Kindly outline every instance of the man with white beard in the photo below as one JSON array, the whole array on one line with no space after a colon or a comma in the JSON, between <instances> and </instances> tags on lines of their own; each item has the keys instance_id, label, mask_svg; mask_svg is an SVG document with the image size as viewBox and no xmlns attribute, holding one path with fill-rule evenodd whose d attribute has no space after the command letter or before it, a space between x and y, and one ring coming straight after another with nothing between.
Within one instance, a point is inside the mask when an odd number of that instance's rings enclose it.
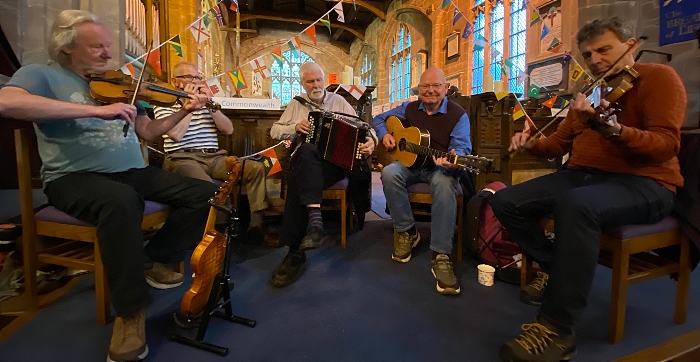
<instances>
[{"instance_id":1,"label":"man with white beard","mask_svg":"<svg viewBox=\"0 0 700 362\"><path fill-rule=\"evenodd\" d=\"M291 170L288 176L287 193L280 237L281 244L289 247L289 252L270 280L270 286L281 288L291 284L299 277L306 267L306 258L305 251L323 245L325 237L320 207L323 190L346 177L346 170L324 160L314 144L302 143L294 152L291 162ZM306 94L300 95L303 100L293 99L287 106L279 121L275 122L270 132L273 139L291 139L299 135L308 134L310 125L308 118L309 112L321 110L356 115L355 109L340 95L326 92L324 82L324 72L317 63L307 62L300 67L299 75ZM378 142L375 133L371 130L371 137L367 137L360 151L365 156L370 156Z\"/></svg>"}]
</instances>

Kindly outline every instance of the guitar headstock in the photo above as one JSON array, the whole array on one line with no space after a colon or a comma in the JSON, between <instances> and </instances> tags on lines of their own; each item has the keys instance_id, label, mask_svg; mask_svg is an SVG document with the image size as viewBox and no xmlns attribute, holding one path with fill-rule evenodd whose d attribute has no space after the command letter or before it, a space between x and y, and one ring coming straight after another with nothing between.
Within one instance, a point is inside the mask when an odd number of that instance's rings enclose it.
<instances>
[{"instance_id":1,"label":"guitar headstock","mask_svg":"<svg viewBox=\"0 0 700 362\"><path fill-rule=\"evenodd\" d=\"M220 204L225 204L227 198L234 188L235 182L239 179L242 167L242 162L236 157L230 156L226 158L225 162L228 176L226 181L221 184L215 196L215 200Z\"/></svg>"},{"instance_id":2,"label":"guitar headstock","mask_svg":"<svg viewBox=\"0 0 700 362\"><path fill-rule=\"evenodd\" d=\"M465 156L458 156L455 163L462 167L466 168L469 171L477 173L482 172L488 173L492 170L493 160L483 157L475 155L467 155Z\"/></svg>"}]
</instances>

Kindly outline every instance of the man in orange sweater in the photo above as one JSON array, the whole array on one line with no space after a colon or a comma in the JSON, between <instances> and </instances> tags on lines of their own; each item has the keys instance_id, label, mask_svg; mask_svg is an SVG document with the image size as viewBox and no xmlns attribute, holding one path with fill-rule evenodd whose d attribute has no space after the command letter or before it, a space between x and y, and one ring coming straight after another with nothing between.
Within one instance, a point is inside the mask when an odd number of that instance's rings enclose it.
<instances>
[{"instance_id":1,"label":"man in orange sweater","mask_svg":"<svg viewBox=\"0 0 700 362\"><path fill-rule=\"evenodd\" d=\"M597 264L601 230L629 224L648 224L658 222L672 211L676 188L683 185L677 156L680 146L680 129L685 119L687 101L685 89L679 76L671 67L659 64L635 64L633 52L624 53L637 42L618 18L593 21L579 30L577 37L579 48L587 66L596 78L606 73L614 74L631 65L639 74L632 89L626 92L617 102L618 113L608 112L607 125L590 121L597 113L583 94L577 94L566 117L553 135L543 139L530 139L528 134L518 133L513 136L510 150L525 149L533 155L549 158L571 154L565 169L498 191L490 201L495 214L528 256L538 262L543 270L531 284L521 290L521 299L528 304L541 305L535 323L523 324L523 333L502 347L500 353L501 361L556 361L572 358L576 352L574 328L585 306ZM540 219L553 214L556 239L554 243L548 241L539 223ZM610 107L604 100L601 106Z\"/></svg>"}]
</instances>

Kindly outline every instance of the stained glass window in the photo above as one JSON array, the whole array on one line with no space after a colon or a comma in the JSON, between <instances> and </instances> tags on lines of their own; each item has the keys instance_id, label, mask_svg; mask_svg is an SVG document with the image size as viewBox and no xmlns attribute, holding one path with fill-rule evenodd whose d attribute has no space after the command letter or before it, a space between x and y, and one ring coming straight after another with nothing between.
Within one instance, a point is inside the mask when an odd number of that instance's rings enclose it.
<instances>
[{"instance_id":1,"label":"stained glass window","mask_svg":"<svg viewBox=\"0 0 700 362\"><path fill-rule=\"evenodd\" d=\"M390 100L391 102L404 100L408 98L410 93L411 79L411 54L410 50L411 44L411 36L409 31L405 24L401 24L398 30L392 45L390 81Z\"/></svg>"},{"instance_id":2,"label":"stained glass window","mask_svg":"<svg viewBox=\"0 0 700 362\"><path fill-rule=\"evenodd\" d=\"M284 62L282 66L276 61L272 61L271 72L271 84L272 98L281 100L281 105L286 105L291 101L293 97L303 92L299 76L299 70L301 65L306 62L311 62L315 61L309 55L304 52L298 53L288 50L283 53Z\"/></svg>"}]
</instances>

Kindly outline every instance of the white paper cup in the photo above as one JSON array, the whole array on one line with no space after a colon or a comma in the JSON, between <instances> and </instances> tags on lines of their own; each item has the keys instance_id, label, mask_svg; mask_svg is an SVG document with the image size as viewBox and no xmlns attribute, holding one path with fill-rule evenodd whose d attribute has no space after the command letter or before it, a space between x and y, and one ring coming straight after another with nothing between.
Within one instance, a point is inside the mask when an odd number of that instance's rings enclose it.
<instances>
[{"instance_id":1,"label":"white paper cup","mask_svg":"<svg viewBox=\"0 0 700 362\"><path fill-rule=\"evenodd\" d=\"M493 286L494 284L495 268L489 265L485 264L481 264L477 266L478 272L478 282L485 286Z\"/></svg>"}]
</instances>

